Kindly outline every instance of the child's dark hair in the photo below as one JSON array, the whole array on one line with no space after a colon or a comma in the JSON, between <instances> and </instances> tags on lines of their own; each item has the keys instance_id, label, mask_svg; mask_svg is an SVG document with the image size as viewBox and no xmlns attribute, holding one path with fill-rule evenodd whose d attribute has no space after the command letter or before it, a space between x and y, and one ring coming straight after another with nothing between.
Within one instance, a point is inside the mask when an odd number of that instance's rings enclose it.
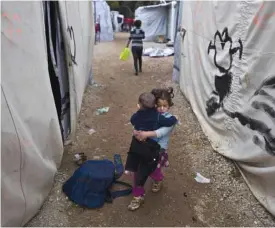
<instances>
[{"instance_id":1,"label":"child's dark hair","mask_svg":"<svg viewBox=\"0 0 275 228\"><path fill-rule=\"evenodd\" d=\"M156 101L160 99L162 100L166 100L171 108L174 104L172 101L172 98L174 98L173 88L171 87L167 87L169 88L161 89L157 89L157 88L152 90L151 93L155 96L156 100Z\"/></svg>"},{"instance_id":2,"label":"child's dark hair","mask_svg":"<svg viewBox=\"0 0 275 228\"><path fill-rule=\"evenodd\" d=\"M139 100L138 101L140 105L141 105L143 109L147 109L154 108L156 104L156 97L151 93L145 92L147 93L143 93L139 96Z\"/></svg>"},{"instance_id":3,"label":"child's dark hair","mask_svg":"<svg viewBox=\"0 0 275 228\"><path fill-rule=\"evenodd\" d=\"M140 28L142 23L141 20L137 20L134 22L134 26L138 28Z\"/></svg>"}]
</instances>

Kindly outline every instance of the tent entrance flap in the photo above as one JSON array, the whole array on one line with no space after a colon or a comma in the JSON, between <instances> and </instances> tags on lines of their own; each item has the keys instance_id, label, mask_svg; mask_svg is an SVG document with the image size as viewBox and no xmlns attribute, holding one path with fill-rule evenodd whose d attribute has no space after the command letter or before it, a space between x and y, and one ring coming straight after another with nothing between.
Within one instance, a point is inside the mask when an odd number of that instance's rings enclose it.
<instances>
[{"instance_id":1,"label":"tent entrance flap","mask_svg":"<svg viewBox=\"0 0 275 228\"><path fill-rule=\"evenodd\" d=\"M62 135L63 141L67 139L71 131L70 126L70 101L69 84L68 73L66 65L64 42L62 35L59 10L57 1L48 1L44 3L45 21L45 27L47 47L48 63L48 67L50 78L52 90L54 98Z\"/></svg>"}]
</instances>

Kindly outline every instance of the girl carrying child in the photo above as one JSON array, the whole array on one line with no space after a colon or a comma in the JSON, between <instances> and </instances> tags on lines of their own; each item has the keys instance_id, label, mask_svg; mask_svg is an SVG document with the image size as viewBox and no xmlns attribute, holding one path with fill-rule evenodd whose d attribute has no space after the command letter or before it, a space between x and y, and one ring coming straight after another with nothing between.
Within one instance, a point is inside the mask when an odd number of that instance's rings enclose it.
<instances>
[{"instance_id":1,"label":"girl carrying child","mask_svg":"<svg viewBox=\"0 0 275 228\"><path fill-rule=\"evenodd\" d=\"M140 119L144 128L148 129L142 129L138 127L131 121L135 128L133 137L126 164L126 172L129 171L134 172L134 184L133 193L134 197L128 207L129 210L137 210L143 202L145 193L144 189L144 185L149 175L153 180L152 192L159 192L163 178L161 167L168 166L168 155L166 151L168 146L169 136L177 121L175 117L168 113L169 108L173 105L172 101L173 93L172 87L167 89L154 89L151 93L156 101L154 106L150 105L152 111L159 113L152 118L148 118L148 114L144 115ZM131 167L131 160L140 161L134 171ZM155 155L153 159L145 159L142 153L149 155L154 153ZM158 147L154 146L153 150L148 148L148 142L158 144ZM154 129L148 130L149 126L145 127L146 121L150 126L153 122ZM145 109L137 111L144 113ZM143 177L141 182L139 177ZM140 144L138 148L136 144ZM134 114L131 120L132 120L135 114ZM147 121L150 119L150 122Z\"/></svg>"},{"instance_id":2,"label":"girl carrying child","mask_svg":"<svg viewBox=\"0 0 275 228\"><path fill-rule=\"evenodd\" d=\"M143 140L139 140L133 135L131 144L129 150L125 167L125 173L134 173L133 199L127 208L132 211L138 209L143 202L145 193L144 186L149 176L155 172L159 163L160 159L160 151L161 147L156 137L148 137ZM139 131L137 132L144 131L151 132L163 127L172 127L177 123L177 119L171 115L169 117L164 115L157 111L156 106L156 96L152 93L144 93L140 95L138 105L139 110L131 117L131 122L134 127L134 130ZM156 173L157 182L160 177Z\"/></svg>"},{"instance_id":3,"label":"girl carrying child","mask_svg":"<svg viewBox=\"0 0 275 228\"><path fill-rule=\"evenodd\" d=\"M168 147L169 139L172 131L175 125L170 127L162 127L157 130L153 131L134 131L135 137L139 140L145 140L149 137L158 137L158 143L161 147L160 152L160 158L159 163L157 167L154 172L150 176L153 181L152 192L159 192L161 188L162 182L164 178L162 171L162 167L169 167L168 155L167 151ZM172 116L169 112L169 108L173 106L172 98L174 97L173 88L170 87L166 89L153 89L151 93L156 97L157 111L163 115L164 117L168 118Z\"/></svg>"}]
</instances>

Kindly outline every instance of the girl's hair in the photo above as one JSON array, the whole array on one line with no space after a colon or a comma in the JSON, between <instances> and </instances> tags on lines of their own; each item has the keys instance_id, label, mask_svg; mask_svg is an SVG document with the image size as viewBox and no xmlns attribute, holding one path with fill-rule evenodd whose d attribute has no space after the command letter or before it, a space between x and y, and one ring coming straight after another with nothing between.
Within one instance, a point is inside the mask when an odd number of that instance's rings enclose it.
<instances>
[{"instance_id":1,"label":"girl's hair","mask_svg":"<svg viewBox=\"0 0 275 228\"><path fill-rule=\"evenodd\" d=\"M169 88L161 89L157 89L157 88L152 90L151 93L155 96L156 100L156 101L160 99L162 100L166 100L167 101L169 106L171 107L175 104L172 102L172 98L174 98L173 88L171 87L167 87Z\"/></svg>"}]
</instances>

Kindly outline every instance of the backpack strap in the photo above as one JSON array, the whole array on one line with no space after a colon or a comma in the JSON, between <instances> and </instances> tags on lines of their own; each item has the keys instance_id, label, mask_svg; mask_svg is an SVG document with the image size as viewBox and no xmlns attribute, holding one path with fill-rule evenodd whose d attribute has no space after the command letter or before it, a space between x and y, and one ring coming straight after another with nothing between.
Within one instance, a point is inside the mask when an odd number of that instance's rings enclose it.
<instances>
[{"instance_id":1,"label":"backpack strap","mask_svg":"<svg viewBox=\"0 0 275 228\"><path fill-rule=\"evenodd\" d=\"M116 180L120 178L123 174L124 172L124 168L121 157L119 154L115 154L114 157L115 174L115 178Z\"/></svg>"},{"instance_id":2,"label":"backpack strap","mask_svg":"<svg viewBox=\"0 0 275 228\"><path fill-rule=\"evenodd\" d=\"M117 184L122 185L127 187L127 189L115 191L111 191L111 195L113 199L124 196L126 196L132 193L132 186L129 184L122 181L118 181L116 180L115 179L114 184Z\"/></svg>"},{"instance_id":3,"label":"backpack strap","mask_svg":"<svg viewBox=\"0 0 275 228\"><path fill-rule=\"evenodd\" d=\"M127 187L127 188L123 190L113 191L109 191L108 196L109 194L109 198L113 199L124 196L131 194L132 190L132 186L129 184L122 181L118 181L118 179L122 176L124 172L124 168L121 157L119 154L115 154L114 157L115 175L113 184L118 184Z\"/></svg>"}]
</instances>

